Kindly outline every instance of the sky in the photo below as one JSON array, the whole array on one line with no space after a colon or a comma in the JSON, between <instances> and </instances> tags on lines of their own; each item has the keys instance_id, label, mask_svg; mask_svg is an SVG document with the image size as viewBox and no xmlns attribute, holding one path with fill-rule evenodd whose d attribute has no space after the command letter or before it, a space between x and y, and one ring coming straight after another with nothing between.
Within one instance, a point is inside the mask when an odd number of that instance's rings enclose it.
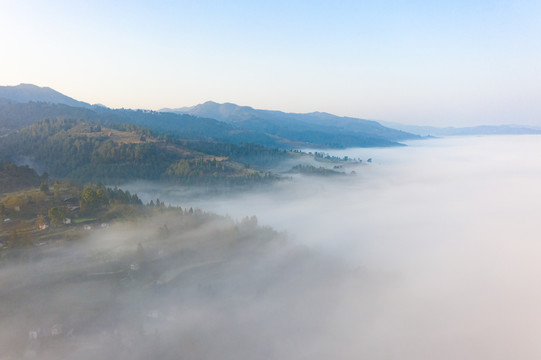
<instances>
[{"instance_id":1,"label":"sky","mask_svg":"<svg viewBox=\"0 0 541 360\"><path fill-rule=\"evenodd\" d=\"M52 1L0 0L0 86L27 83L50 87L78 100L114 107L154 109L189 106L210 100L290 112L324 111L338 115L421 125L456 126L507 123L541 125L541 2L534 0L510 1L271 1Z\"/></svg>"}]
</instances>

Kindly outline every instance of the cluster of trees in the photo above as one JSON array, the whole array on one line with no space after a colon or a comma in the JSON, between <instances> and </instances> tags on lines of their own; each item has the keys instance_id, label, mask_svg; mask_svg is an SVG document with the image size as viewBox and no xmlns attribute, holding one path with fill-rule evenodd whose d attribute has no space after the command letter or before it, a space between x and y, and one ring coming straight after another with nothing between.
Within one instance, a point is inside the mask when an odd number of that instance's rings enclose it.
<instances>
[{"instance_id":1,"label":"cluster of trees","mask_svg":"<svg viewBox=\"0 0 541 360\"><path fill-rule=\"evenodd\" d=\"M124 191L116 187L114 188L106 188L108 198L110 203L118 203L136 205L141 205L143 204L137 194L132 194L128 191Z\"/></svg>"},{"instance_id":2,"label":"cluster of trees","mask_svg":"<svg viewBox=\"0 0 541 360\"><path fill-rule=\"evenodd\" d=\"M218 161L215 159L182 159L169 167L166 172L167 176L182 178L187 177L193 177L212 176L217 177L218 175L231 174L235 173L235 169L231 168L225 161Z\"/></svg>"},{"instance_id":3,"label":"cluster of trees","mask_svg":"<svg viewBox=\"0 0 541 360\"><path fill-rule=\"evenodd\" d=\"M106 188L103 185L99 186L89 185L84 188L81 194L80 204L82 212L86 212L100 208L108 205L109 201Z\"/></svg>"},{"instance_id":4,"label":"cluster of trees","mask_svg":"<svg viewBox=\"0 0 541 360\"><path fill-rule=\"evenodd\" d=\"M164 175L164 179L171 180L183 184L187 184L210 185L218 183L226 185L244 185L258 182L274 180L277 177L268 172L251 171L244 169L240 170L235 168L228 161L218 161L215 159L182 159L169 167Z\"/></svg>"},{"instance_id":5,"label":"cluster of trees","mask_svg":"<svg viewBox=\"0 0 541 360\"><path fill-rule=\"evenodd\" d=\"M297 173L309 175L327 176L340 175L344 175L344 173L322 167L315 167L311 165L302 165L300 164L295 166L289 171L292 173Z\"/></svg>"},{"instance_id":6,"label":"cluster of trees","mask_svg":"<svg viewBox=\"0 0 541 360\"><path fill-rule=\"evenodd\" d=\"M347 156L341 157L336 156L332 156L326 153L316 151L312 154L317 158L335 161L342 161L346 162L351 161L355 161L362 162L362 160L361 159L357 159L351 158Z\"/></svg>"},{"instance_id":7,"label":"cluster of trees","mask_svg":"<svg viewBox=\"0 0 541 360\"><path fill-rule=\"evenodd\" d=\"M212 155L226 157L234 161L249 164L258 167L263 167L275 164L278 162L289 159L293 156L290 152L276 148L268 148L260 145L248 143L238 145L230 143L224 143L209 141L182 141L177 143L182 146L192 150Z\"/></svg>"},{"instance_id":8,"label":"cluster of trees","mask_svg":"<svg viewBox=\"0 0 541 360\"><path fill-rule=\"evenodd\" d=\"M80 204L82 212L90 212L98 209L107 207L110 203L121 204L142 205L143 203L136 194L132 194L128 191L124 191L116 187L114 188L108 188L100 183L98 184L90 184L84 187L80 196Z\"/></svg>"}]
</instances>

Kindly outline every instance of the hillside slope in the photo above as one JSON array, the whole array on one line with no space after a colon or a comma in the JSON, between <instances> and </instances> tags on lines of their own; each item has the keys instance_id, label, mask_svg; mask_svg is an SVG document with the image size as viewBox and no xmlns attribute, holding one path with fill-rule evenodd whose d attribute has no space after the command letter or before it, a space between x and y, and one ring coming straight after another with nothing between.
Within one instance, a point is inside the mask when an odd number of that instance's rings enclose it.
<instances>
[{"instance_id":1,"label":"hillside slope","mask_svg":"<svg viewBox=\"0 0 541 360\"><path fill-rule=\"evenodd\" d=\"M90 122L70 119L56 120L45 119L4 138L0 145L0 154L8 160L28 159L43 168L53 177L74 179L82 181L100 181L112 184L136 180L162 180L184 184L243 184L274 179L271 174L254 169L230 159L226 156L218 156L198 151L160 137L151 136L149 131L128 125L117 129L103 127Z\"/></svg>"}]
</instances>

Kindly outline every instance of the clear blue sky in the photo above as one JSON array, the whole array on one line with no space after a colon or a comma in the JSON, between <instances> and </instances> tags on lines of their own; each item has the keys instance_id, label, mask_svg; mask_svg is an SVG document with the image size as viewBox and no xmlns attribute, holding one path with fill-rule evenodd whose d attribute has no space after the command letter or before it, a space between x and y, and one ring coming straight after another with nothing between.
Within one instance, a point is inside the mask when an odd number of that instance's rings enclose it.
<instances>
[{"instance_id":1,"label":"clear blue sky","mask_svg":"<svg viewBox=\"0 0 541 360\"><path fill-rule=\"evenodd\" d=\"M151 108L188 106L210 100L295 112L324 111L342 115L415 124L454 125L497 123L541 124L541 1L294 1L50 1L0 0L0 85L31 83L52 88L80 100L114 107Z\"/></svg>"}]
</instances>

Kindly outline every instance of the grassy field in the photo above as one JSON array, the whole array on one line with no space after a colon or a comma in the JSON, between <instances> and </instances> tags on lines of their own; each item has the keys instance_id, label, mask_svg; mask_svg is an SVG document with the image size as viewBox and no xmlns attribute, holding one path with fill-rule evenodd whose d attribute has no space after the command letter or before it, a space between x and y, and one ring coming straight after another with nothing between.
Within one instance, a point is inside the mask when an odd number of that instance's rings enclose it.
<instances>
[{"instance_id":1,"label":"grassy field","mask_svg":"<svg viewBox=\"0 0 541 360\"><path fill-rule=\"evenodd\" d=\"M96 220L98 218L76 218L78 219L74 219L73 222L75 224L80 224L88 222L92 222Z\"/></svg>"}]
</instances>

